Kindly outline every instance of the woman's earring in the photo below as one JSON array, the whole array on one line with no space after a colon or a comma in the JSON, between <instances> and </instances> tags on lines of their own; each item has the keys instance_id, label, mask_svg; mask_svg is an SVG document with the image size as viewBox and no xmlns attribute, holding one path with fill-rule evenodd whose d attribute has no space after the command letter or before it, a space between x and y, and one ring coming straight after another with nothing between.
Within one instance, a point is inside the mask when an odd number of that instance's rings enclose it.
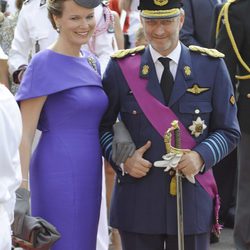
<instances>
[{"instance_id":1,"label":"woman's earring","mask_svg":"<svg viewBox=\"0 0 250 250\"><path fill-rule=\"evenodd\" d=\"M56 27L56 30L59 34L60 32L60 27Z\"/></svg>"}]
</instances>

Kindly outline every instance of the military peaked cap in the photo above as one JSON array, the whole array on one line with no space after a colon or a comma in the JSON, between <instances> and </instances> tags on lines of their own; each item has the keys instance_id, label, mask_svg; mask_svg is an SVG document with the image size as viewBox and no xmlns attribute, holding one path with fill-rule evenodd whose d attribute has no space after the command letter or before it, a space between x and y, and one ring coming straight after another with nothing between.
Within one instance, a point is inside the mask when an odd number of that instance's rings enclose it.
<instances>
[{"instance_id":1,"label":"military peaked cap","mask_svg":"<svg viewBox=\"0 0 250 250\"><path fill-rule=\"evenodd\" d=\"M140 0L140 3L137 9L141 11L141 16L146 18L153 19L166 19L175 17L179 15L180 15L180 9L183 5L182 1L180 0Z\"/></svg>"}]
</instances>

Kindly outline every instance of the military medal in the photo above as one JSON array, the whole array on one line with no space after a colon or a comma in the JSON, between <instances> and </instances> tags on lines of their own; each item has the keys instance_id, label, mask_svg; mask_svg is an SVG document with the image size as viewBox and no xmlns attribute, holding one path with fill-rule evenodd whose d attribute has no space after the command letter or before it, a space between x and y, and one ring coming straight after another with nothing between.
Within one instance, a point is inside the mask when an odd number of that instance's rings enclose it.
<instances>
[{"instance_id":1,"label":"military medal","mask_svg":"<svg viewBox=\"0 0 250 250\"><path fill-rule=\"evenodd\" d=\"M149 66L148 65L144 65L142 69L142 75L144 76L148 75L149 71Z\"/></svg>"},{"instance_id":2,"label":"military medal","mask_svg":"<svg viewBox=\"0 0 250 250\"><path fill-rule=\"evenodd\" d=\"M185 66L184 69L184 71L186 76L190 76L191 74L191 68L189 66Z\"/></svg>"},{"instance_id":3,"label":"military medal","mask_svg":"<svg viewBox=\"0 0 250 250\"><path fill-rule=\"evenodd\" d=\"M207 126L204 121L203 119L202 121L200 117L196 117L198 118L194 121L193 121L191 126L189 126L189 130L192 132L190 133L196 137L196 138L200 136L207 127Z\"/></svg>"}]
</instances>

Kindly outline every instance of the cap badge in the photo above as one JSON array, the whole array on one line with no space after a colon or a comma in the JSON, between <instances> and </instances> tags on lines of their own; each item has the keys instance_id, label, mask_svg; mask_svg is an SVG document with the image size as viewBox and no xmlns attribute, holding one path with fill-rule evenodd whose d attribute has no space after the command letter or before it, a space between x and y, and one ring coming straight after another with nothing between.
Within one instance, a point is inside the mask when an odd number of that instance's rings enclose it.
<instances>
[{"instance_id":1,"label":"cap badge","mask_svg":"<svg viewBox=\"0 0 250 250\"><path fill-rule=\"evenodd\" d=\"M158 6L163 6L167 4L168 4L168 0L154 0L154 4Z\"/></svg>"},{"instance_id":2,"label":"cap badge","mask_svg":"<svg viewBox=\"0 0 250 250\"><path fill-rule=\"evenodd\" d=\"M184 71L186 76L190 76L191 74L191 68L189 66L185 66L184 69Z\"/></svg>"},{"instance_id":3,"label":"cap badge","mask_svg":"<svg viewBox=\"0 0 250 250\"><path fill-rule=\"evenodd\" d=\"M95 58L94 58L90 56L90 57L87 58L87 60L90 66L96 71L97 71L97 67Z\"/></svg>"},{"instance_id":4,"label":"cap badge","mask_svg":"<svg viewBox=\"0 0 250 250\"><path fill-rule=\"evenodd\" d=\"M198 95L209 90L209 88L201 87L197 84L195 84L191 87L193 88L189 88L188 87L187 92L197 95Z\"/></svg>"},{"instance_id":5,"label":"cap badge","mask_svg":"<svg viewBox=\"0 0 250 250\"><path fill-rule=\"evenodd\" d=\"M149 70L149 66L148 65L144 65L142 69L142 75L146 76L147 74L148 76Z\"/></svg>"},{"instance_id":6,"label":"cap badge","mask_svg":"<svg viewBox=\"0 0 250 250\"><path fill-rule=\"evenodd\" d=\"M204 121L203 119L202 121L200 117L196 117L198 118L194 121L192 121L192 125L190 126L189 127L190 132L191 130L191 134L195 136L196 138L200 136L207 127L207 126Z\"/></svg>"}]
</instances>

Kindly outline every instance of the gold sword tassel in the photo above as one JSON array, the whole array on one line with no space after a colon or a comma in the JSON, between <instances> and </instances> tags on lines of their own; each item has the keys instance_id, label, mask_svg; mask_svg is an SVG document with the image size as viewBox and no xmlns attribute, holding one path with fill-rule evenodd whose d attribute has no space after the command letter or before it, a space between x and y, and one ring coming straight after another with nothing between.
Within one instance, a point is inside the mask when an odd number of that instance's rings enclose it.
<instances>
[{"instance_id":1,"label":"gold sword tassel","mask_svg":"<svg viewBox=\"0 0 250 250\"><path fill-rule=\"evenodd\" d=\"M177 192L176 183L176 175L175 175L173 176L172 177L170 183L170 195L175 196L176 196Z\"/></svg>"}]
</instances>

